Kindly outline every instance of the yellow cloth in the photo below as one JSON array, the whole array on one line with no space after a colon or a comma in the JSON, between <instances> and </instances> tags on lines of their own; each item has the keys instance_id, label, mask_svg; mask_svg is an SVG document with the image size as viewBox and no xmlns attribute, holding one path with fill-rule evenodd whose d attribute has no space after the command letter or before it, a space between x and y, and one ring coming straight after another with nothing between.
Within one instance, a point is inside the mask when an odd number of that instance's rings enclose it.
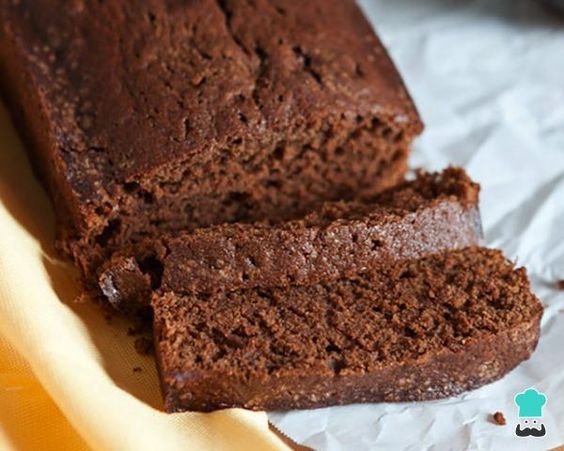
<instances>
[{"instance_id":1,"label":"yellow cloth","mask_svg":"<svg viewBox=\"0 0 564 451\"><path fill-rule=\"evenodd\" d=\"M0 106L0 449L39 449L43 450L84 449L146 450L207 449L288 449L281 440L269 430L266 414L235 409L208 414L190 413L168 415L161 412L161 400L153 358L138 355L134 350L132 337L127 336L127 323L119 319L105 320L101 310L90 303L78 303L74 301L78 292L75 273L70 266L57 260L52 249L54 218L46 195L33 177L21 145L14 132L5 109ZM132 371L137 366L141 371Z\"/></svg>"}]
</instances>

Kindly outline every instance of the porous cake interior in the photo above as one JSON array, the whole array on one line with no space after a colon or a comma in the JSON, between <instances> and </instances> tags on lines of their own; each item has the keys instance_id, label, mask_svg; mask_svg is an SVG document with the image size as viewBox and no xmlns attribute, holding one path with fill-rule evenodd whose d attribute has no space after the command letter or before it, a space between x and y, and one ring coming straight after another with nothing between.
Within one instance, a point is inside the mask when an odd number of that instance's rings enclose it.
<instances>
[{"instance_id":1,"label":"porous cake interior","mask_svg":"<svg viewBox=\"0 0 564 451\"><path fill-rule=\"evenodd\" d=\"M171 231L233 221L284 220L302 215L320 201L368 197L400 181L405 171L409 143L420 130L421 125L393 67L360 11L349 1L328 1L323 3L330 13L321 14L313 5L296 2L276 4L218 0L176 8L140 7L140 14L151 18L148 24L129 17L128 38L123 43L125 82L133 98L133 119L138 121L150 106L148 125L154 124L168 140L142 128L141 136L126 136L144 152L142 139L147 136L168 151L154 150L155 158L163 160L163 154L184 155L152 171L116 170L128 166L129 159L138 159L133 150L109 153L115 159L99 162L111 172L124 176L100 213L105 229L96 231L101 244ZM343 40L341 36L352 22L357 26L352 32L362 34L362 40ZM322 32L329 27L339 36L326 36L320 44L314 31ZM149 35L151 40L129 35L133 32ZM350 45L348 56L342 49Z\"/></svg>"},{"instance_id":2,"label":"porous cake interior","mask_svg":"<svg viewBox=\"0 0 564 451\"><path fill-rule=\"evenodd\" d=\"M530 290L524 268L515 270L499 251L480 248L468 248L463 250L437 254L419 260L399 263L379 272L323 285L265 290L258 289L220 294L215 296L166 294L154 297L156 343L164 372L196 374L210 370L245 378L270 374L281 375L298 372L333 375L369 372L394 363L403 364L431 353L461 350L468 341L494 335L517 326L539 316L542 308Z\"/></svg>"}]
</instances>

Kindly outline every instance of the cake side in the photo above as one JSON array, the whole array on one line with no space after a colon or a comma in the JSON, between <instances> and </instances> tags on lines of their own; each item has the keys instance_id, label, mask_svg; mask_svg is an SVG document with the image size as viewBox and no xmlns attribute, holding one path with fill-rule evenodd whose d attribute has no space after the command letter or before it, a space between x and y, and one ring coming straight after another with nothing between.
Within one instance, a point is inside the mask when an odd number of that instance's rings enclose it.
<instances>
[{"instance_id":1,"label":"cake side","mask_svg":"<svg viewBox=\"0 0 564 451\"><path fill-rule=\"evenodd\" d=\"M258 289L212 295L179 295L171 292L154 296L155 342L167 411L210 410L228 407L243 407L251 409L275 409L305 408L354 402L405 401L432 399L453 395L498 379L531 354L537 344L542 306L530 290L525 270L516 268L497 251L480 248L466 248L390 265L375 272L327 284L281 289Z\"/></svg>"},{"instance_id":2,"label":"cake side","mask_svg":"<svg viewBox=\"0 0 564 451\"><path fill-rule=\"evenodd\" d=\"M68 5L60 0L39 0L32 2L4 2L0 7L0 60L3 89L35 160L58 206L60 247L88 274L107 256L105 252L159 233L234 221L283 220L304 214L320 201L368 197L401 180L405 171L409 144L422 128L418 115L391 61L353 0L330 0L267 2L198 1L98 2L78 2Z\"/></svg>"},{"instance_id":3,"label":"cake side","mask_svg":"<svg viewBox=\"0 0 564 451\"><path fill-rule=\"evenodd\" d=\"M520 325L491 337L471 341L465 345L463 350L455 351L445 350L435 355L402 365L391 365L376 372L338 376L321 373L315 377L309 373L290 376L239 379L236 374L228 375L224 372L164 373L161 368L165 412L200 411L207 412L226 408L241 407L246 409L267 411L305 409L361 403L430 401L455 396L493 382L507 374L520 363L528 359L536 347L539 335L539 319L535 318L531 323Z\"/></svg>"},{"instance_id":4,"label":"cake side","mask_svg":"<svg viewBox=\"0 0 564 451\"><path fill-rule=\"evenodd\" d=\"M302 219L271 227L267 225L229 225L200 230L165 240L167 254L163 261L162 289L178 292L207 292L253 288L283 287L293 285L309 285L355 275L395 260L414 258L448 249L457 249L478 244L481 237L481 224L478 207L479 188L462 169L450 168L441 173L421 174L413 181L394 187L368 204L346 202L326 204Z\"/></svg>"},{"instance_id":5,"label":"cake side","mask_svg":"<svg viewBox=\"0 0 564 451\"><path fill-rule=\"evenodd\" d=\"M149 303L150 285L163 291L210 293L214 291L306 285L329 281L367 271L397 260L421 257L431 253L478 244L481 237L481 228L478 207L478 185L472 182L462 169L450 168L440 173L420 173L415 180L404 183L375 198L371 204L352 202L329 203L301 219L275 225L259 224L233 224L217 226L148 241L135 249L118 253L102 266L98 280L101 291L113 306L124 309Z\"/></svg>"}]
</instances>

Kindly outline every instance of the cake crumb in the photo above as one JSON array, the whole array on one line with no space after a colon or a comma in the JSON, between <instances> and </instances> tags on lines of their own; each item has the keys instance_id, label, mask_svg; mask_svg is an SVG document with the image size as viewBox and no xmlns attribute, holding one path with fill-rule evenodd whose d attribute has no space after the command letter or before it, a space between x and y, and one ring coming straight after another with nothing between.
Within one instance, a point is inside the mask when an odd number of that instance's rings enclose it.
<instances>
[{"instance_id":1,"label":"cake crumb","mask_svg":"<svg viewBox=\"0 0 564 451\"><path fill-rule=\"evenodd\" d=\"M142 368L138 366L137 366L133 368L133 372L135 373L143 371L142 370Z\"/></svg>"},{"instance_id":2,"label":"cake crumb","mask_svg":"<svg viewBox=\"0 0 564 451\"><path fill-rule=\"evenodd\" d=\"M134 343L135 349L139 354L144 355L148 355L152 353L153 349L153 344L151 340L145 337L141 337L136 339Z\"/></svg>"},{"instance_id":3,"label":"cake crumb","mask_svg":"<svg viewBox=\"0 0 564 451\"><path fill-rule=\"evenodd\" d=\"M506 425L506 420L503 413L499 411L496 411L492 416L494 423L498 425L502 426Z\"/></svg>"},{"instance_id":4,"label":"cake crumb","mask_svg":"<svg viewBox=\"0 0 564 451\"><path fill-rule=\"evenodd\" d=\"M564 290L564 278L563 280L559 280L557 283L557 288L561 290Z\"/></svg>"}]
</instances>

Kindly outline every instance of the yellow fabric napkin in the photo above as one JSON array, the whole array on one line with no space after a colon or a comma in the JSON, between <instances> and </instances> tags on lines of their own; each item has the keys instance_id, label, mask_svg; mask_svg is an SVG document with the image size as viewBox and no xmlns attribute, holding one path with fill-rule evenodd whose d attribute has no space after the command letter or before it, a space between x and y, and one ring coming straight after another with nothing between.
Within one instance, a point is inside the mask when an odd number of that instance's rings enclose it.
<instances>
[{"instance_id":1,"label":"yellow fabric napkin","mask_svg":"<svg viewBox=\"0 0 564 451\"><path fill-rule=\"evenodd\" d=\"M191 413L169 415L162 413L158 381L153 359L135 353L132 337L127 336L127 322L118 318L106 320L99 308L89 303L76 303L78 287L73 269L56 258L52 249L54 219L47 197L34 178L22 147L14 132L5 109L0 106L0 449L105 449L112 450L241 449L289 449L284 443L269 430L266 414L234 409L207 414Z\"/></svg>"}]
</instances>

